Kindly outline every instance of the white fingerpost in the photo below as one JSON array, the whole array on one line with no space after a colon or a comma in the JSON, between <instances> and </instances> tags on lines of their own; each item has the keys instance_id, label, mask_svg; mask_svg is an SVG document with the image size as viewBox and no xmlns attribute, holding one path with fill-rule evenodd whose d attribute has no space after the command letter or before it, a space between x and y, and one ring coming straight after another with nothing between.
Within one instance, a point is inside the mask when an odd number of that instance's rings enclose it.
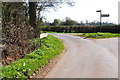
<instances>
[{"instance_id":1,"label":"white fingerpost","mask_svg":"<svg viewBox=\"0 0 120 80\"><path fill-rule=\"evenodd\" d=\"M48 36L48 33L44 33L40 34L40 39L44 38Z\"/></svg>"}]
</instances>

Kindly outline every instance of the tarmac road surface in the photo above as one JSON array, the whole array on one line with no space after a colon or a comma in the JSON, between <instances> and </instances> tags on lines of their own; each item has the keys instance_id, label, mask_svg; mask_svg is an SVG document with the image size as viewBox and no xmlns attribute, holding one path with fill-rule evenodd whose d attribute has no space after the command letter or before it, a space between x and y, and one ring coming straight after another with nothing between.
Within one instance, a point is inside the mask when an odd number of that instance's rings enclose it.
<instances>
[{"instance_id":1,"label":"tarmac road surface","mask_svg":"<svg viewBox=\"0 0 120 80\"><path fill-rule=\"evenodd\" d=\"M58 62L47 75L45 78L118 78L118 38L99 39L98 40L86 39L81 38L77 36L73 36L65 34L59 34L49 33L51 34L58 38L62 40L65 46L66 50L64 55Z\"/></svg>"}]
</instances>

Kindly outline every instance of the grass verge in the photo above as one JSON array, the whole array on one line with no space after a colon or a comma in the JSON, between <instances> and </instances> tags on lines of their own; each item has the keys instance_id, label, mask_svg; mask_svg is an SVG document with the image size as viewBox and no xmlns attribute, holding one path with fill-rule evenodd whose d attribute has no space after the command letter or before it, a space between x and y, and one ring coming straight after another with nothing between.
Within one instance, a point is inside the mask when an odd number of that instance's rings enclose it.
<instances>
[{"instance_id":1,"label":"grass verge","mask_svg":"<svg viewBox=\"0 0 120 80\"><path fill-rule=\"evenodd\" d=\"M120 37L120 34L114 33L103 33L97 32L99 33L70 33L72 34L86 38L98 39L105 38Z\"/></svg>"},{"instance_id":2,"label":"grass verge","mask_svg":"<svg viewBox=\"0 0 120 80\"><path fill-rule=\"evenodd\" d=\"M112 38L112 37L120 37L120 34L119 33L101 33L101 32L98 32L98 33L63 33L63 34L72 34L72 35L80 36L85 38L91 38L91 39ZM57 33L57 32L49 32L49 31L45 31L49 33ZM62 32L61 32L62 33Z\"/></svg>"},{"instance_id":3,"label":"grass verge","mask_svg":"<svg viewBox=\"0 0 120 80\"><path fill-rule=\"evenodd\" d=\"M59 55L62 51L64 48L64 47L61 41L51 35L47 35L49 36L43 39L42 40L42 46L43 47L39 48L39 39L35 39L35 42L38 47L38 49L31 53L26 55L24 58L14 61L14 62L7 66L4 66L0 69L2 69L2 73L0 75L1 75L0 77L5 78L29 78L30 74L31 75L38 69L45 66L48 62L51 59L57 55Z\"/></svg>"}]
</instances>

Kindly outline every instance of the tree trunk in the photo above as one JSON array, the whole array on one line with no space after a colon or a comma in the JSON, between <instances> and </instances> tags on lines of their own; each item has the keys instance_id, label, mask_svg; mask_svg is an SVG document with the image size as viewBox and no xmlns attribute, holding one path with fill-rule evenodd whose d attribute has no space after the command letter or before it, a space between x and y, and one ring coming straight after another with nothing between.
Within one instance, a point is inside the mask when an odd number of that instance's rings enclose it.
<instances>
[{"instance_id":1,"label":"tree trunk","mask_svg":"<svg viewBox=\"0 0 120 80\"><path fill-rule=\"evenodd\" d=\"M29 2L29 22L30 26L32 26L34 30L34 37L37 37L36 28L37 30L36 21L36 2Z\"/></svg>"}]
</instances>

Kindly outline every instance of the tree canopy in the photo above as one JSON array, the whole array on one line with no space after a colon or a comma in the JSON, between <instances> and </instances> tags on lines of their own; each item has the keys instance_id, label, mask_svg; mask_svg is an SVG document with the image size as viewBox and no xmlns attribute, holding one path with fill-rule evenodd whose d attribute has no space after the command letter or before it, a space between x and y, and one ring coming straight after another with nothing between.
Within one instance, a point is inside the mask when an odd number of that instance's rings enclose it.
<instances>
[{"instance_id":1,"label":"tree canopy","mask_svg":"<svg viewBox=\"0 0 120 80\"><path fill-rule=\"evenodd\" d=\"M76 24L77 22L68 17L66 17L65 20L66 21L62 24L67 25L68 25L72 26Z\"/></svg>"},{"instance_id":2,"label":"tree canopy","mask_svg":"<svg viewBox=\"0 0 120 80\"><path fill-rule=\"evenodd\" d=\"M54 19L53 25L55 26L59 26L61 22L59 19Z\"/></svg>"}]
</instances>

